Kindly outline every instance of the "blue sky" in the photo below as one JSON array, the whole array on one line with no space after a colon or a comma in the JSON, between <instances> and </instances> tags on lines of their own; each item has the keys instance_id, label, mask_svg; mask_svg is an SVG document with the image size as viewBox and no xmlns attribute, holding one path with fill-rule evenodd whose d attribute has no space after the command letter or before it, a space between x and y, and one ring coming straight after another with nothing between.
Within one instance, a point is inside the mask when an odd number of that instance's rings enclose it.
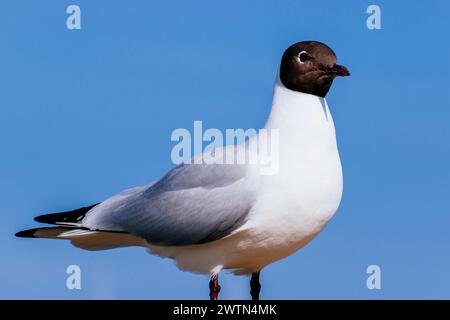
<instances>
[{"instance_id":1,"label":"blue sky","mask_svg":"<svg viewBox=\"0 0 450 320\"><path fill-rule=\"evenodd\" d=\"M55 299L203 299L208 297L208 278L178 271L172 261L148 255L142 247L93 252L80 250L63 241L20 239L13 236L16 231L38 226L31 218L38 214L72 209L99 201L126 188L150 182L170 169L171 132L177 128L193 128L193 120L201 120L206 128L260 128L269 111L278 63L284 49L294 42L313 39L325 42L337 53L339 62L349 67L353 77L336 80L327 98L335 121L344 173L344 195L339 211L324 231L309 245L295 254L264 269L262 276L262 299L365 298L450 298L450 95L450 47L448 40L450 5L448 1L413 2L409 1L171 1L170 5L159 1L14 1L0 2L0 192L2 200L0 204L0 298ZM249 298L248 278L223 274L221 299ZM65 269L70 264L80 265L82 272L82 290L67 290ZM382 272L382 290L367 290L366 285L366 267L372 264L380 265ZM78 4L82 12L82 30L66 29L66 6ZM379 5L382 13L382 30L368 30L366 9L370 3Z\"/></svg>"}]
</instances>

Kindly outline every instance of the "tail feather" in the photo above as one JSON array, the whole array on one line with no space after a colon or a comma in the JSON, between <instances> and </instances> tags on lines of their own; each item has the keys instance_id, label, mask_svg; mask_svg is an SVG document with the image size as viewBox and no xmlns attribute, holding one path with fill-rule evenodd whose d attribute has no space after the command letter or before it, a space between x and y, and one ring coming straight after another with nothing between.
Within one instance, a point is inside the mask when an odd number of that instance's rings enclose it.
<instances>
[{"instance_id":1,"label":"tail feather","mask_svg":"<svg viewBox=\"0 0 450 320\"><path fill-rule=\"evenodd\" d=\"M134 246L141 246L146 247L147 245L145 240L128 233L120 232L96 231L81 228L65 227L46 227L42 228L39 228L21 231L15 234L18 237L56 239L61 239L70 240L72 245L85 250L103 250L121 247Z\"/></svg>"},{"instance_id":2,"label":"tail feather","mask_svg":"<svg viewBox=\"0 0 450 320\"><path fill-rule=\"evenodd\" d=\"M57 225L56 227L45 227L26 230L16 233L16 237L29 238L64 239L69 241L76 247L87 250L101 250L131 246L140 246L147 247L147 242L143 239L125 232L101 230L91 230L83 227L81 223L88 212L99 203L93 205L65 212L54 213L38 216L33 220L42 223Z\"/></svg>"}]
</instances>

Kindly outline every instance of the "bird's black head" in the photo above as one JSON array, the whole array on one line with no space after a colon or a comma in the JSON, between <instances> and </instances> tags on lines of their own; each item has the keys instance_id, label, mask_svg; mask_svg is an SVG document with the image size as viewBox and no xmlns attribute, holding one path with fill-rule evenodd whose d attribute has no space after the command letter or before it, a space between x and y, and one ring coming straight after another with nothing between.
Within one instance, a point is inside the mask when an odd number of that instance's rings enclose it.
<instances>
[{"instance_id":1,"label":"bird's black head","mask_svg":"<svg viewBox=\"0 0 450 320\"><path fill-rule=\"evenodd\" d=\"M349 76L350 74L347 68L336 64L336 56L332 49L322 43L315 41L299 42L289 47L284 53L281 61L280 72L280 80L285 87L292 90L315 95L321 97L325 97L329 90L335 77L340 76Z\"/></svg>"}]
</instances>

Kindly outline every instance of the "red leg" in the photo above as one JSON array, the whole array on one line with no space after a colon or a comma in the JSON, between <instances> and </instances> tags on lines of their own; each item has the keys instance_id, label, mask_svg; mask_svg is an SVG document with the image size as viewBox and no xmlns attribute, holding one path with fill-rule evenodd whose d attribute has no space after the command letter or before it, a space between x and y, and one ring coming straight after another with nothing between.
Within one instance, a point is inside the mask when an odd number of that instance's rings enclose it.
<instances>
[{"instance_id":1,"label":"red leg","mask_svg":"<svg viewBox=\"0 0 450 320\"><path fill-rule=\"evenodd\" d=\"M210 294L210 300L217 300L218 298L218 293L219 293L221 288L219 284L218 278L218 274L216 274L211 276L209 284Z\"/></svg>"}]
</instances>

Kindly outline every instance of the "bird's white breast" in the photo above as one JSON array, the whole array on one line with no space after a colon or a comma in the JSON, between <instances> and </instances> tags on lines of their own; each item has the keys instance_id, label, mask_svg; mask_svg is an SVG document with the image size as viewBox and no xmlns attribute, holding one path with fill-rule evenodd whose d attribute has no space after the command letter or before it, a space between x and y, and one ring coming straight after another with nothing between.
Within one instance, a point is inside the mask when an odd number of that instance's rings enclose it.
<instances>
[{"instance_id":1,"label":"bird's white breast","mask_svg":"<svg viewBox=\"0 0 450 320\"><path fill-rule=\"evenodd\" d=\"M260 177L261 184L257 200L248 219L248 223L244 226L256 241L252 244L259 248L270 248L269 252L273 252L276 260L292 253L308 243L326 224L336 211L340 203L342 192L342 171L336 141L334 124L325 99L308 94L292 91L277 83L271 113L266 125L266 129L279 129L279 161L278 172L272 175L265 175Z\"/></svg>"}]
</instances>

